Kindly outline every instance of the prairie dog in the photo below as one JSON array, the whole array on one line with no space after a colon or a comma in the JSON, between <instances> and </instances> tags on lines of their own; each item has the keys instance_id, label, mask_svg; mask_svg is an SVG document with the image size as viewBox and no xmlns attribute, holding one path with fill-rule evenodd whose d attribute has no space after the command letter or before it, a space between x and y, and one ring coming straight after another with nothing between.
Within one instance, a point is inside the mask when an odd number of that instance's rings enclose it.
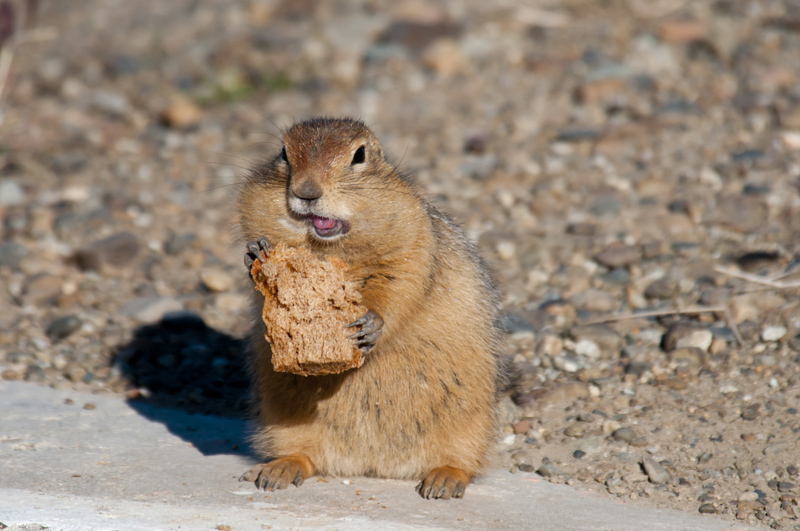
<instances>
[{"instance_id":1,"label":"prairie dog","mask_svg":"<svg viewBox=\"0 0 800 531\"><path fill-rule=\"evenodd\" d=\"M282 134L283 148L274 157L252 169L238 203L241 227L248 242L244 261L248 267L278 242L341 258L350 266L346 274L358 285L368 312L352 325L354 342L367 353L363 367L332 375L306 377L273 371L270 347L264 338L264 325L258 317L251 336L252 365L258 413L254 446L264 457L274 459L251 469L240 478L268 491L298 485L311 475L362 476L421 480L416 489L424 498L462 498L467 485L485 466L495 431L495 413L500 377L497 295L484 262L459 227L422 197L421 193L385 159L380 143L362 122L350 119L317 118L295 124ZM254 295L254 315L260 315L263 297Z\"/></svg>"}]
</instances>

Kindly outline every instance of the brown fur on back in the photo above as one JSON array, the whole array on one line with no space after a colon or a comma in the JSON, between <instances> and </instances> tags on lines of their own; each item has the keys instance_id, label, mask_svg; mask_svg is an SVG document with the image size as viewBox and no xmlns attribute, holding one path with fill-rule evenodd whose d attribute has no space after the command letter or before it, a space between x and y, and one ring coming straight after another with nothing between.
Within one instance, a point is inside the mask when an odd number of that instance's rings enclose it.
<instances>
[{"instance_id":1,"label":"brown fur on back","mask_svg":"<svg viewBox=\"0 0 800 531\"><path fill-rule=\"evenodd\" d=\"M279 155L253 170L238 203L244 236L252 240L264 235L272 242L307 248L319 256L334 255L349 264L348 277L359 284L364 306L378 313L384 320L383 334L361 368L334 375L306 377L272 371L270 346L264 339L264 324L257 318L251 341L253 368L259 413L255 446L266 457L307 454L320 474L419 478L437 466L454 466L474 476L483 469L495 429L495 409L499 375L496 295L485 266L463 232L433 206L384 159L379 143L363 123L352 120L317 119L299 123L283 133L288 164ZM288 207L287 193L304 186L324 191L318 205L322 216L348 220L350 232L328 242L315 237ZM365 146L367 157L364 167L350 163L358 146ZM260 316L263 296L254 294L253 313Z\"/></svg>"}]
</instances>

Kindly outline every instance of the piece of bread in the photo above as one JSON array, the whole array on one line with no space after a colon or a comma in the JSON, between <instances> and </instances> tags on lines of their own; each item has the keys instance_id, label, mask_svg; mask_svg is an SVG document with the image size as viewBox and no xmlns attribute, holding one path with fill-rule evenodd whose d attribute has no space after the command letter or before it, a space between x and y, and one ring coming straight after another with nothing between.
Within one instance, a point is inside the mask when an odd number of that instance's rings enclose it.
<instances>
[{"instance_id":1,"label":"piece of bread","mask_svg":"<svg viewBox=\"0 0 800 531\"><path fill-rule=\"evenodd\" d=\"M303 376L339 373L352 368L358 368L365 362L362 353L348 337L359 329L345 327L367 313L367 308L360 305L361 297L354 284L346 280L344 274L348 267L342 260L329 256L321 261L305 248L292 248L280 243L271 249L265 263L255 259L251 272L256 287L265 297L262 317L266 326L266 338L272 347L272 361L274 369L279 372L289 372Z\"/></svg>"}]
</instances>

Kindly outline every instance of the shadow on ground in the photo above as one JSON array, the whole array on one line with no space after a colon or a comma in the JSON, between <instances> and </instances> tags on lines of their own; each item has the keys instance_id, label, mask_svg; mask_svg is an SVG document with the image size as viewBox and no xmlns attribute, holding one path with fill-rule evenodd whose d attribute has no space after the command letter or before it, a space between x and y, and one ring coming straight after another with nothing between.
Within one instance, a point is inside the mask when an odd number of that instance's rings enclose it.
<instances>
[{"instance_id":1,"label":"shadow on ground","mask_svg":"<svg viewBox=\"0 0 800 531\"><path fill-rule=\"evenodd\" d=\"M137 391L130 393L129 404L144 417L163 424L174 434L191 443L206 455L225 453L252 455L247 439L247 428L249 385L245 360L245 341L208 327L200 317L190 312L176 312L166 315L159 323L138 327L131 342L117 350L114 363Z\"/></svg>"}]
</instances>

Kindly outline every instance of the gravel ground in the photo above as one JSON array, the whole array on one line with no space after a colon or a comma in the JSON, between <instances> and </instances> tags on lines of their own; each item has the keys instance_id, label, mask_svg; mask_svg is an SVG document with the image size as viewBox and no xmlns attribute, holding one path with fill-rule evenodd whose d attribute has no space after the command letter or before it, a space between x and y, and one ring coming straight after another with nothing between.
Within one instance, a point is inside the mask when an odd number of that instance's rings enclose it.
<instances>
[{"instance_id":1,"label":"gravel ground","mask_svg":"<svg viewBox=\"0 0 800 531\"><path fill-rule=\"evenodd\" d=\"M600 492L634 503L655 504L778 529L800 529L800 434L800 232L800 9L793 1L541 0L525 4L455 0L434 5L419 1L217 0L44 2L35 37L16 48L0 137L0 368L1 378L106 393L207 413L242 416L247 398L241 358L248 290L232 202L245 167L277 150L279 129L310 115L353 115L370 123L388 152L464 225L493 264L504 296L509 346L518 379L502 406L503 428L496 457L497 466Z\"/></svg>"}]
</instances>

